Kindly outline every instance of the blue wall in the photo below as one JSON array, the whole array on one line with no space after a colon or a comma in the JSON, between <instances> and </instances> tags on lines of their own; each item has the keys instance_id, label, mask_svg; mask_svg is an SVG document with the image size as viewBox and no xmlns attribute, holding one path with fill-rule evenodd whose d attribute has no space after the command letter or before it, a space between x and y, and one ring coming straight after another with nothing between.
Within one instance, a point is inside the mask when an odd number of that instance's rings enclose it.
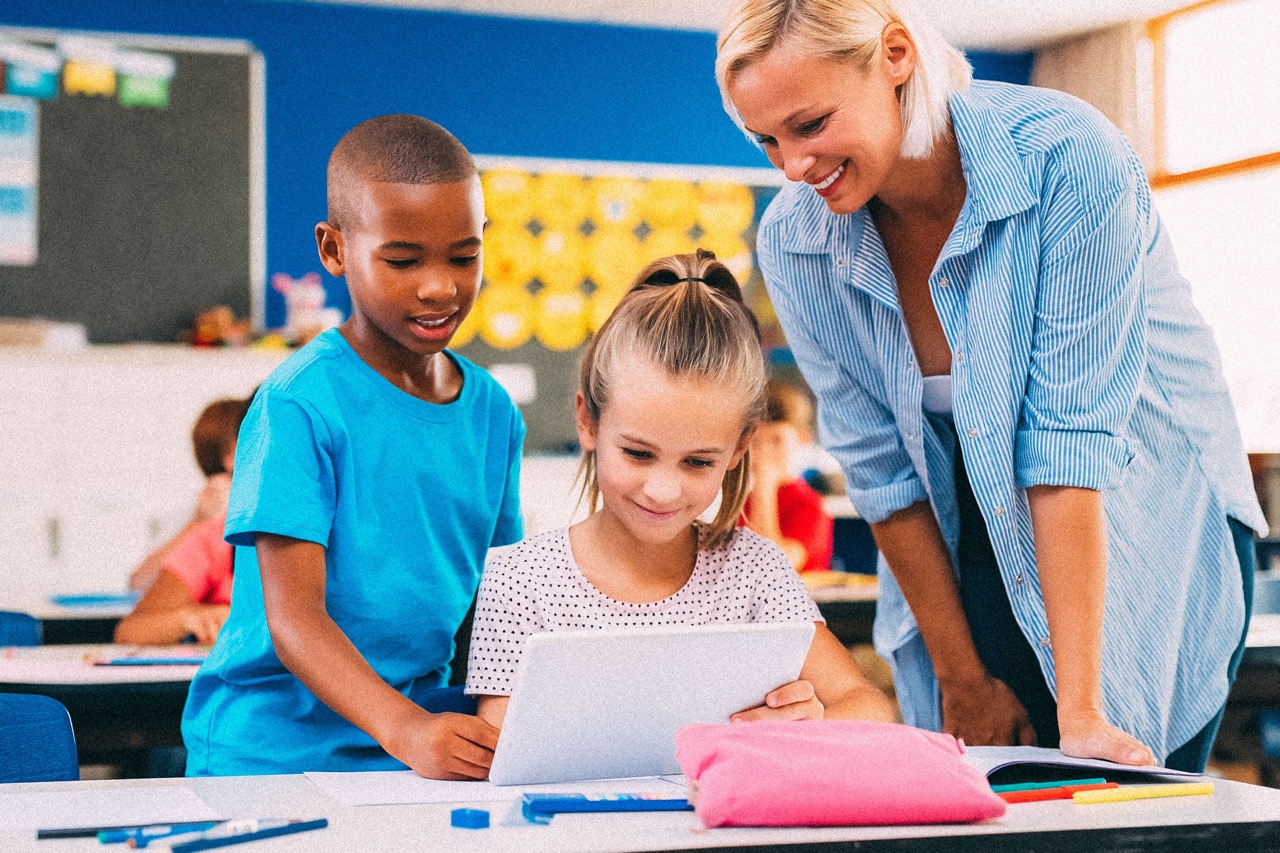
<instances>
[{"instance_id":1,"label":"blue wall","mask_svg":"<svg viewBox=\"0 0 1280 853\"><path fill-rule=\"evenodd\" d=\"M4 0L0 24L39 27L244 39L254 44L267 60L267 271L297 274L320 269L312 238L314 224L325 217L324 168L331 147L352 125L377 114L404 112L424 115L446 126L475 154L752 167L769 165L723 114L712 74L714 34L476 16L402 9L264 0ZM977 76L1023 83L1029 78L1031 54L970 54ZM283 323L283 298L268 291L267 325ZM329 302L346 309L346 294L339 285Z\"/></svg>"}]
</instances>

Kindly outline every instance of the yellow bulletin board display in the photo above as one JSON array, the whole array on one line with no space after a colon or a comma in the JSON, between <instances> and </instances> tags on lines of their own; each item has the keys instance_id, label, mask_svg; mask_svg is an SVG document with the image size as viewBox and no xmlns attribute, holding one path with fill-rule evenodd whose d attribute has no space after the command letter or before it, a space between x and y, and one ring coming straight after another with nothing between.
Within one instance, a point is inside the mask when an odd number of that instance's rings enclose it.
<instances>
[{"instance_id":1,"label":"yellow bulletin board display","mask_svg":"<svg viewBox=\"0 0 1280 853\"><path fill-rule=\"evenodd\" d=\"M777 185L730 180L721 175L673 174L673 167L659 173L640 164L630 169L617 163L604 174L591 174L591 168L567 168L555 161L487 166L480 157L488 226L484 248L484 287L473 312L458 332L455 347L478 339L496 350L512 350L533 342L554 352L576 351L608 315L636 275L648 262L666 255L709 249L735 273L747 292L762 291L754 256L754 232L763 208L777 191Z\"/></svg>"},{"instance_id":2,"label":"yellow bulletin board display","mask_svg":"<svg viewBox=\"0 0 1280 853\"><path fill-rule=\"evenodd\" d=\"M780 339L755 260L755 233L762 212L781 186L781 174L771 169L728 169L485 157L478 157L488 222L484 240L484 280L478 300L452 341L451 347L481 365L517 364L531 366L536 376L536 394L521 405L528 428L526 449L562 451L573 442L572 401L580 353L589 336L603 324L637 274L650 262L663 256L709 249L733 271L762 324L766 345Z\"/></svg>"}]
</instances>

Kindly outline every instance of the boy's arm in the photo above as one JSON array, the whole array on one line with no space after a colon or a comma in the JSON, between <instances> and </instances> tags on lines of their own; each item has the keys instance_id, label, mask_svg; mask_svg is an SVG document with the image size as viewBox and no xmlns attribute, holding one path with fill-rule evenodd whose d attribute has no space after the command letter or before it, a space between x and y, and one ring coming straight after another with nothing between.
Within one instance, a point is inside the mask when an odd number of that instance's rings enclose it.
<instances>
[{"instance_id":1,"label":"boy's arm","mask_svg":"<svg viewBox=\"0 0 1280 853\"><path fill-rule=\"evenodd\" d=\"M268 625L275 650L282 663L326 705L375 739L387 752L424 777L444 779L486 779L498 733L497 729L480 718L454 713L431 714L391 687L372 668L328 614L325 604L325 548L319 544L277 535L258 533L256 541Z\"/></svg>"},{"instance_id":2,"label":"boy's arm","mask_svg":"<svg viewBox=\"0 0 1280 853\"><path fill-rule=\"evenodd\" d=\"M823 623L817 623L813 640L798 680L782 686L768 694L763 705L731 716L733 722L775 719L859 719L896 723L897 715L893 705L883 693L869 681L849 652Z\"/></svg>"}]
</instances>

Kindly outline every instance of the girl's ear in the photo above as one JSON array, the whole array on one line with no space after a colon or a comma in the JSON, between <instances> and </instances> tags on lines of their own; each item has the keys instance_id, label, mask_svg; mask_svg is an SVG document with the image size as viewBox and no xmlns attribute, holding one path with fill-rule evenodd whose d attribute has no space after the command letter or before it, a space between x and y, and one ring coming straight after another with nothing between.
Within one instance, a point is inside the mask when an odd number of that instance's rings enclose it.
<instances>
[{"instance_id":1,"label":"girl's ear","mask_svg":"<svg viewBox=\"0 0 1280 853\"><path fill-rule=\"evenodd\" d=\"M757 429L757 425L753 425L745 431L735 447L734 451L726 470L731 470L737 466L748 449Z\"/></svg>"},{"instance_id":2,"label":"girl's ear","mask_svg":"<svg viewBox=\"0 0 1280 853\"><path fill-rule=\"evenodd\" d=\"M578 391L575 397L575 422L579 443L583 450L589 452L596 450L596 431L597 425L586 405L585 398L582 392Z\"/></svg>"}]
</instances>

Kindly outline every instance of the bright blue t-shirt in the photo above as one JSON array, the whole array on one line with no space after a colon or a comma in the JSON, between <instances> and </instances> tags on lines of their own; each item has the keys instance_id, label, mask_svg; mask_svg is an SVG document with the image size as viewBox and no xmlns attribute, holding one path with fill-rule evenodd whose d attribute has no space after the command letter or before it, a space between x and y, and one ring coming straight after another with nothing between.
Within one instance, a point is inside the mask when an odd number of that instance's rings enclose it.
<instances>
[{"instance_id":1,"label":"bright blue t-shirt","mask_svg":"<svg viewBox=\"0 0 1280 853\"><path fill-rule=\"evenodd\" d=\"M449 353L464 378L459 399L439 406L402 392L365 363L335 329L319 336L274 371L255 396L240 433L226 531L227 541L237 546L230 616L191 686L182 727L188 754L187 775L235 775L405 768L367 735L326 706L278 660L267 626L254 540L259 531L323 544L326 549L326 610L381 678L406 695L447 684L454 636L475 596L487 548L514 542L523 536L518 497L519 464L525 428L518 410L493 378L465 358Z\"/></svg>"}]
</instances>

